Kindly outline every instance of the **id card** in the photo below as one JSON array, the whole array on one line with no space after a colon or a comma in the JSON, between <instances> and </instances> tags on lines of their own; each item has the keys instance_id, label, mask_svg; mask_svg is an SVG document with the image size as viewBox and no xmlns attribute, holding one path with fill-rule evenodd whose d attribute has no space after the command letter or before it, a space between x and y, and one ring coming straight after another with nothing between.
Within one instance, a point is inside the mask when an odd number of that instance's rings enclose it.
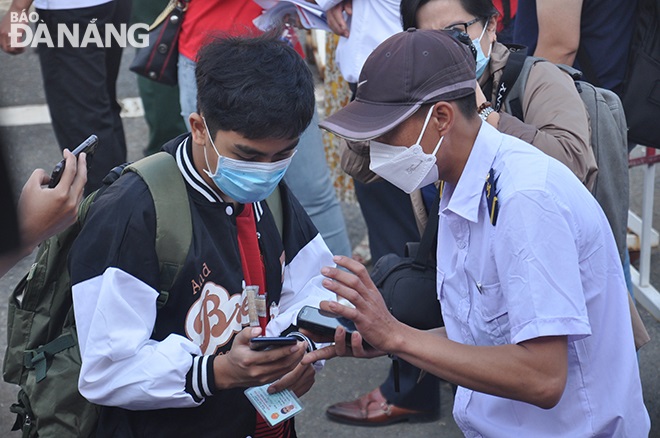
<instances>
[{"instance_id":1,"label":"id card","mask_svg":"<svg viewBox=\"0 0 660 438\"><path fill-rule=\"evenodd\" d=\"M262 386L249 388L244 391L245 395L260 414L268 423L270 426L274 426L283 421L289 419L303 410L299 400L291 390L286 389L274 394L268 394L267 389L271 384L267 384Z\"/></svg>"}]
</instances>

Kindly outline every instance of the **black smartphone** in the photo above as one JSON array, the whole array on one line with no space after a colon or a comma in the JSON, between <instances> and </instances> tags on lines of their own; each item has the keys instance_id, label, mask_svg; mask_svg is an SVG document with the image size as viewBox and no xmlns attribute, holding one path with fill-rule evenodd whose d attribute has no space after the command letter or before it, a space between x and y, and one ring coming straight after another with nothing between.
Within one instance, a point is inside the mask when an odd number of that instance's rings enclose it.
<instances>
[{"instance_id":1,"label":"black smartphone","mask_svg":"<svg viewBox=\"0 0 660 438\"><path fill-rule=\"evenodd\" d=\"M328 336L333 337L337 327L343 326L346 331L346 342L350 344L352 334L356 329L355 324L349 319L322 310L311 306L302 307L297 316L297 326L308 330L313 333L323 336Z\"/></svg>"},{"instance_id":2,"label":"black smartphone","mask_svg":"<svg viewBox=\"0 0 660 438\"><path fill-rule=\"evenodd\" d=\"M257 337L250 338L250 349L258 351L268 350L285 346L291 346L297 343L298 339L294 337L270 337L261 336Z\"/></svg>"},{"instance_id":3,"label":"black smartphone","mask_svg":"<svg viewBox=\"0 0 660 438\"><path fill-rule=\"evenodd\" d=\"M87 164L88 170L91 163L91 159L95 151L98 144L98 137L92 134L71 152L77 158L81 152L85 152L87 155ZM48 187L53 189L58 184L64 171L66 163L66 159L62 159L54 168L51 174L50 181Z\"/></svg>"}]
</instances>

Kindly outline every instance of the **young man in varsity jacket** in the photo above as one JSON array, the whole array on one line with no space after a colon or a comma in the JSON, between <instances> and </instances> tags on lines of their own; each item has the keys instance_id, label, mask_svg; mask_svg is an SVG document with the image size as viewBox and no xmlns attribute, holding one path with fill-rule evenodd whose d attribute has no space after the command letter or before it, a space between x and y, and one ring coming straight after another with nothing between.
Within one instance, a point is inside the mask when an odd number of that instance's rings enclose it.
<instances>
[{"instance_id":1,"label":"young man in varsity jacket","mask_svg":"<svg viewBox=\"0 0 660 438\"><path fill-rule=\"evenodd\" d=\"M158 262L155 250L156 220L153 200L143 180L134 173L125 174L95 201L70 258L75 314L82 358L79 388L83 396L102 407L97 436L222 437L295 436L293 421L282 422L277 430L268 427L245 396L244 389L276 381L273 390L290 389L300 396L313 385L315 368L299 365L309 343L265 351L251 351L248 339L263 333L260 328L250 327L242 292L245 285L256 284L266 291L270 317L265 334L275 336L292 330L298 310L304 305L313 305L336 296L321 286L320 268L332 263L332 255L301 206L282 183L282 238L265 200L279 183L296 149L298 138L310 122L315 107L312 74L297 53L273 35L250 38L229 38L213 40L200 53L197 66L198 111L190 116L192 131L168 143L162 148L173 156L184 179L191 209L193 234L187 260L170 291L165 307L158 309Z\"/></svg>"}]
</instances>

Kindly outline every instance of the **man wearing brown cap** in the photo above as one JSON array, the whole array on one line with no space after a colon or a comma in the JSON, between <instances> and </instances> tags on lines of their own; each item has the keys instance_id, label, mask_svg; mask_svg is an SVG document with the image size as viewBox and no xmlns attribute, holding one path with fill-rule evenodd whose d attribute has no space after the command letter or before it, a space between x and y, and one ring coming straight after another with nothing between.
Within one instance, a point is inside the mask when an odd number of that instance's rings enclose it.
<instances>
[{"instance_id":1,"label":"man wearing brown cap","mask_svg":"<svg viewBox=\"0 0 660 438\"><path fill-rule=\"evenodd\" d=\"M472 55L446 32L409 29L388 39L373 52L362 69L355 101L322 123L322 127L351 140L370 140L370 170L407 192L439 179L445 182L441 195L437 255L437 290L446 328L420 332L393 319L363 265L344 257L335 257L336 264L353 272L324 267L324 286L350 301L356 308L323 301L322 308L353 320L359 331L346 346L341 328L335 333L335 344L308 355L305 361L349 355L368 358L387 352L457 385L453 417L466 436L510 437L515 436L647 436L651 425L643 401L622 269L607 219L591 194L564 165L520 140L501 133L486 123L487 109L478 114L475 102L475 67ZM362 338L375 348L366 351L362 346Z\"/></svg>"}]
</instances>

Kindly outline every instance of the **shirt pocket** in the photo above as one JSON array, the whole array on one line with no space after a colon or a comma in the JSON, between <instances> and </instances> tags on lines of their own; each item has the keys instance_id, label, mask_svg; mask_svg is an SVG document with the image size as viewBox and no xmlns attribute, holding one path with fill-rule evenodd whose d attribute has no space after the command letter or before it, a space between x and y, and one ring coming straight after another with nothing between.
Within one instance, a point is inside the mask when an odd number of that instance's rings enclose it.
<instances>
[{"instance_id":1,"label":"shirt pocket","mask_svg":"<svg viewBox=\"0 0 660 438\"><path fill-rule=\"evenodd\" d=\"M493 343L497 345L509 343L509 323L508 308L499 283L487 285L482 285L479 297L480 298L478 311L481 317L480 328L486 333Z\"/></svg>"},{"instance_id":2,"label":"shirt pocket","mask_svg":"<svg viewBox=\"0 0 660 438\"><path fill-rule=\"evenodd\" d=\"M440 270L436 267L436 285L437 297L439 301L440 301L445 298L445 293L443 289L444 278L445 276L444 272Z\"/></svg>"},{"instance_id":3,"label":"shirt pocket","mask_svg":"<svg viewBox=\"0 0 660 438\"><path fill-rule=\"evenodd\" d=\"M451 310L452 302L451 304L448 300L452 299L451 294L447 294L446 288L444 283L445 279L445 273L436 267L436 284L437 298L440 303L441 313L446 325L446 318L454 313Z\"/></svg>"},{"instance_id":4,"label":"shirt pocket","mask_svg":"<svg viewBox=\"0 0 660 438\"><path fill-rule=\"evenodd\" d=\"M449 328L454 325L450 322L456 319L455 313L452 309L453 303L448 300L454 299L451 293L447 293L445 282L445 273L436 267L436 282L437 298L440 303L440 308L443 319L443 324L446 328L449 324Z\"/></svg>"}]
</instances>

